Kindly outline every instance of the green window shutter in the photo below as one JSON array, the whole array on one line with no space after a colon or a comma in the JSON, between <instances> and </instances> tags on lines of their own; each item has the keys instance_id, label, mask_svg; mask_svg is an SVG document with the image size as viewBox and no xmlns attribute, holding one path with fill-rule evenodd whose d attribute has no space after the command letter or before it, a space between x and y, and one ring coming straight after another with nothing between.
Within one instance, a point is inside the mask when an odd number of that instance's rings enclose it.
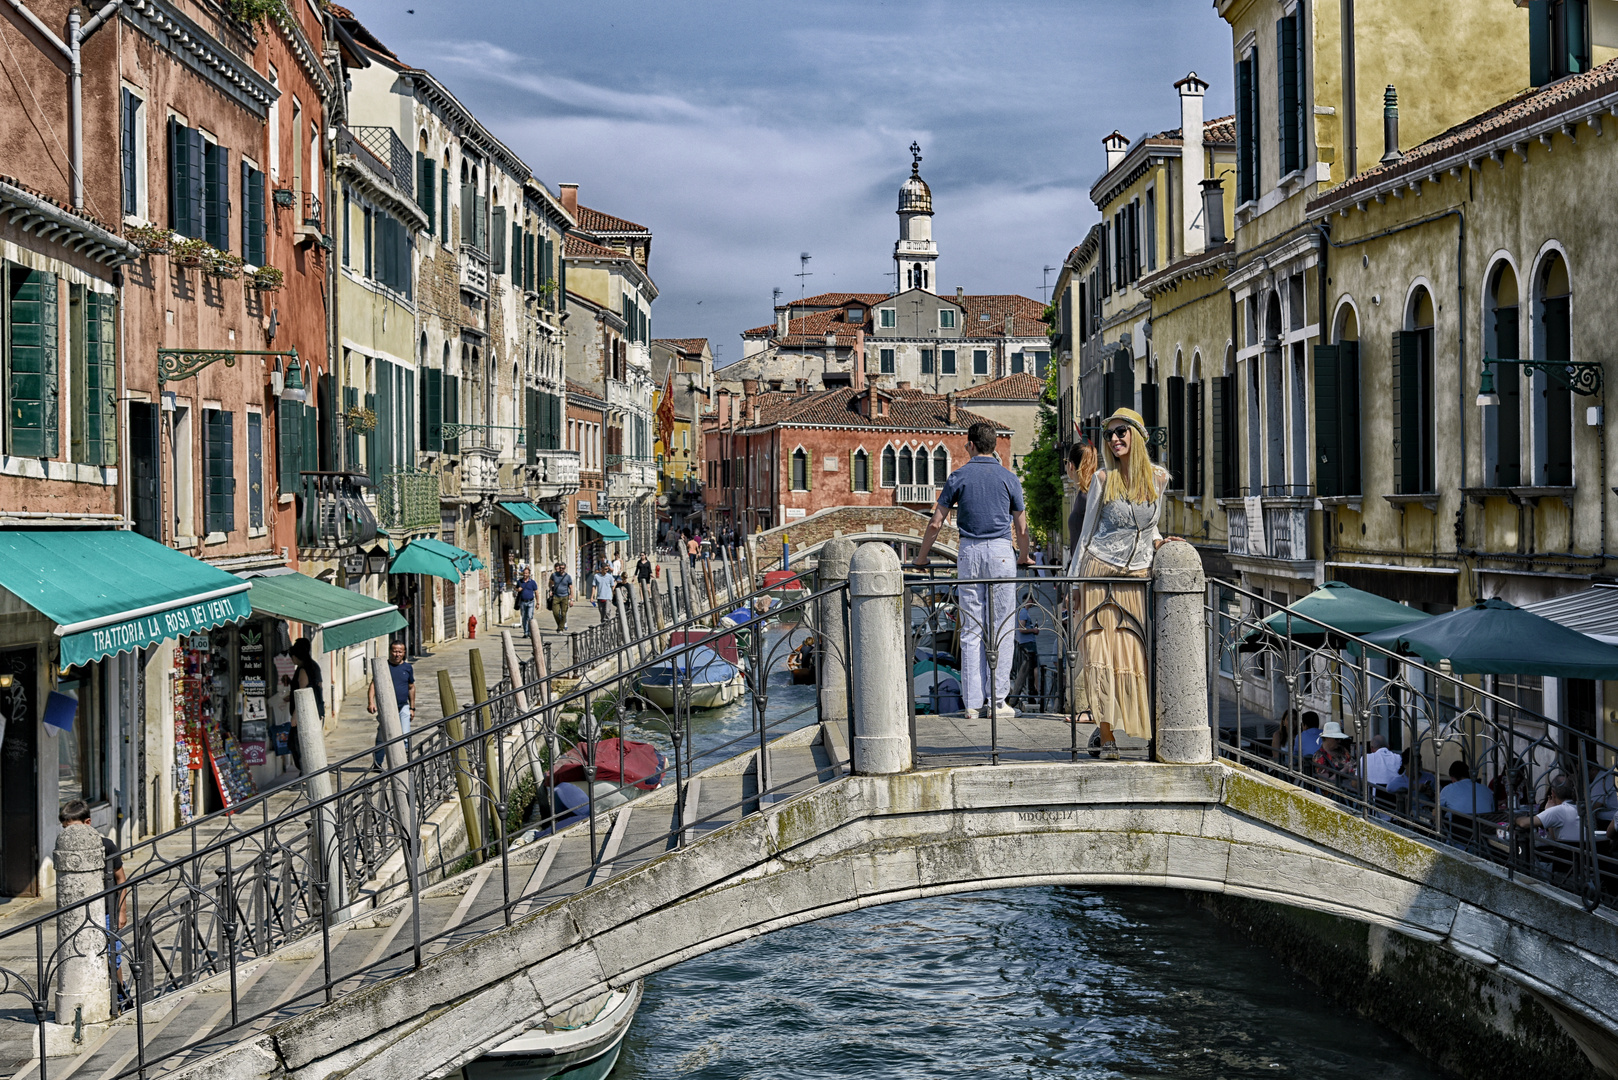
<instances>
[{"instance_id":1,"label":"green window shutter","mask_svg":"<svg viewBox=\"0 0 1618 1080\"><path fill-rule=\"evenodd\" d=\"M204 442L205 526L207 533L228 533L234 531L234 506L233 413L219 410L204 410Z\"/></svg>"},{"instance_id":2,"label":"green window shutter","mask_svg":"<svg viewBox=\"0 0 1618 1080\"><path fill-rule=\"evenodd\" d=\"M1252 88L1253 68L1250 58L1244 58L1236 64L1235 103L1236 107L1238 188L1237 203L1249 202L1254 198L1255 182L1253 174L1256 162L1254 151L1255 133L1253 129L1255 119L1252 106Z\"/></svg>"},{"instance_id":3,"label":"green window shutter","mask_svg":"<svg viewBox=\"0 0 1618 1080\"><path fill-rule=\"evenodd\" d=\"M364 435L365 447L365 472L374 480L377 474L377 464L381 455L381 447L384 441L378 410L379 395L375 393L366 393L363 398L364 407L378 417L378 422ZM378 367L378 385L379 389L388 385L385 367ZM358 459L351 459L348 464L351 472L360 471Z\"/></svg>"},{"instance_id":4,"label":"green window shutter","mask_svg":"<svg viewBox=\"0 0 1618 1080\"><path fill-rule=\"evenodd\" d=\"M1234 497L1237 488L1235 435L1236 431L1235 383L1234 376L1221 376L1212 380L1211 411L1211 449L1212 453L1211 474L1216 498Z\"/></svg>"},{"instance_id":5,"label":"green window shutter","mask_svg":"<svg viewBox=\"0 0 1618 1080\"><path fill-rule=\"evenodd\" d=\"M556 298L558 311L565 310L566 274L565 252L557 252L556 256L557 268L557 293Z\"/></svg>"},{"instance_id":6,"label":"green window shutter","mask_svg":"<svg viewBox=\"0 0 1618 1080\"><path fill-rule=\"evenodd\" d=\"M218 144L204 142L203 211L205 240L219 251L230 250L229 222L230 216L228 150Z\"/></svg>"},{"instance_id":7,"label":"green window shutter","mask_svg":"<svg viewBox=\"0 0 1618 1080\"><path fill-rule=\"evenodd\" d=\"M1573 482L1573 407L1571 389L1565 374L1558 372L1547 373L1544 390L1547 443L1547 460L1542 482L1549 486L1570 486ZM1563 296L1544 299L1542 316L1546 361L1553 364L1571 363L1570 311L1569 297Z\"/></svg>"},{"instance_id":8,"label":"green window shutter","mask_svg":"<svg viewBox=\"0 0 1618 1080\"><path fill-rule=\"evenodd\" d=\"M241 217L242 239L242 258L253 266L264 266L266 225L264 179L264 173L243 162L241 167L243 208Z\"/></svg>"},{"instance_id":9,"label":"green window shutter","mask_svg":"<svg viewBox=\"0 0 1618 1080\"><path fill-rule=\"evenodd\" d=\"M450 184L448 168L440 168L439 172L440 190L440 232L442 242L447 245L450 241Z\"/></svg>"},{"instance_id":10,"label":"green window shutter","mask_svg":"<svg viewBox=\"0 0 1618 1080\"><path fill-rule=\"evenodd\" d=\"M171 230L182 232L184 203L181 194L184 187L185 159L187 146L181 133L183 129L172 115L167 122L168 153L167 158L167 181L168 224Z\"/></svg>"},{"instance_id":11,"label":"green window shutter","mask_svg":"<svg viewBox=\"0 0 1618 1080\"><path fill-rule=\"evenodd\" d=\"M1140 413L1149 429L1160 425L1159 386L1155 383L1143 383L1140 388Z\"/></svg>"},{"instance_id":12,"label":"green window shutter","mask_svg":"<svg viewBox=\"0 0 1618 1080\"><path fill-rule=\"evenodd\" d=\"M52 458L58 455L59 333L57 281L53 274L8 264L10 359L8 374L8 452L23 457Z\"/></svg>"},{"instance_id":13,"label":"green window shutter","mask_svg":"<svg viewBox=\"0 0 1618 1080\"><path fill-rule=\"evenodd\" d=\"M849 490L852 492L856 490L855 483L855 469L856 453L852 451L849 454Z\"/></svg>"},{"instance_id":14,"label":"green window shutter","mask_svg":"<svg viewBox=\"0 0 1618 1080\"><path fill-rule=\"evenodd\" d=\"M342 387L342 401L344 413L344 451L345 455L344 466L351 471L356 470L360 461L359 446L359 433L347 419L348 411L359 406L359 391L357 387L346 386Z\"/></svg>"},{"instance_id":15,"label":"green window shutter","mask_svg":"<svg viewBox=\"0 0 1618 1080\"><path fill-rule=\"evenodd\" d=\"M1421 493L1422 489L1421 446L1420 342L1418 332L1396 331L1392 337L1392 360L1391 369L1392 409L1395 431L1393 453L1395 488L1401 494Z\"/></svg>"},{"instance_id":16,"label":"green window shutter","mask_svg":"<svg viewBox=\"0 0 1618 1080\"><path fill-rule=\"evenodd\" d=\"M460 420L458 401L459 376L444 374L443 379L443 410L442 423L447 424L458 424ZM444 452L454 454L459 452L459 435L452 437L445 433L443 440Z\"/></svg>"},{"instance_id":17,"label":"green window shutter","mask_svg":"<svg viewBox=\"0 0 1618 1080\"><path fill-rule=\"evenodd\" d=\"M1316 493L1323 497L1334 497L1346 494L1343 483L1342 408L1340 397L1339 347L1330 345L1316 345L1314 349L1314 406L1316 453Z\"/></svg>"},{"instance_id":18,"label":"green window shutter","mask_svg":"<svg viewBox=\"0 0 1618 1080\"><path fill-rule=\"evenodd\" d=\"M1187 472L1184 483L1187 495L1199 498L1203 493L1203 470L1202 449L1203 445L1202 410L1203 388L1199 382L1192 382L1186 386L1186 423L1185 456Z\"/></svg>"},{"instance_id":19,"label":"green window shutter","mask_svg":"<svg viewBox=\"0 0 1618 1080\"><path fill-rule=\"evenodd\" d=\"M1496 410L1496 473L1492 481L1495 486L1517 486L1521 484L1521 369L1515 364L1492 365L1500 405ZM1497 359L1516 359L1520 357L1520 332L1519 307L1514 306L1494 309L1495 329L1495 351Z\"/></svg>"},{"instance_id":20,"label":"green window shutter","mask_svg":"<svg viewBox=\"0 0 1618 1080\"><path fill-rule=\"evenodd\" d=\"M116 401L117 392L116 301L112 294L88 292L86 298L84 379L85 383L83 427L85 434L86 462L109 467L117 464Z\"/></svg>"},{"instance_id":21,"label":"green window shutter","mask_svg":"<svg viewBox=\"0 0 1618 1080\"><path fill-rule=\"evenodd\" d=\"M491 253L491 273L496 274L504 274L507 268L505 231L506 223L506 208L496 206L493 211L493 249Z\"/></svg>"},{"instance_id":22,"label":"green window shutter","mask_svg":"<svg viewBox=\"0 0 1618 1080\"><path fill-rule=\"evenodd\" d=\"M1360 396L1360 373L1358 341L1343 341L1338 344L1337 368L1338 372L1339 436L1342 495L1362 495L1362 438Z\"/></svg>"},{"instance_id":23,"label":"green window shutter","mask_svg":"<svg viewBox=\"0 0 1618 1080\"><path fill-rule=\"evenodd\" d=\"M302 454L302 423L303 405L283 397L276 405L276 422L278 477L278 493L293 494L299 489Z\"/></svg>"},{"instance_id":24,"label":"green window shutter","mask_svg":"<svg viewBox=\"0 0 1618 1080\"><path fill-rule=\"evenodd\" d=\"M1295 13L1277 21L1278 121L1279 128L1280 166L1283 176L1300 168L1300 143L1298 125L1298 66L1298 17Z\"/></svg>"},{"instance_id":25,"label":"green window shutter","mask_svg":"<svg viewBox=\"0 0 1618 1080\"><path fill-rule=\"evenodd\" d=\"M437 172L434 163L418 153L419 165L419 204L425 213L427 220L427 231L430 236L436 233L438 212L437 207L436 184Z\"/></svg>"},{"instance_id":26,"label":"green window shutter","mask_svg":"<svg viewBox=\"0 0 1618 1080\"><path fill-rule=\"evenodd\" d=\"M1168 430L1167 465L1171 474L1170 487L1184 489L1187 470L1185 462L1185 378L1172 375L1167 381L1168 403Z\"/></svg>"},{"instance_id":27,"label":"green window shutter","mask_svg":"<svg viewBox=\"0 0 1618 1080\"><path fill-rule=\"evenodd\" d=\"M246 417L247 441L246 448L248 483L248 524L250 529L262 528L264 523L263 452L263 415L257 412L247 412Z\"/></svg>"},{"instance_id":28,"label":"green window shutter","mask_svg":"<svg viewBox=\"0 0 1618 1080\"><path fill-rule=\"evenodd\" d=\"M158 448L158 407L150 403L132 401L129 405L130 451L129 474L132 498L131 505L134 531L150 539L161 540L159 488L157 476Z\"/></svg>"},{"instance_id":29,"label":"green window shutter","mask_svg":"<svg viewBox=\"0 0 1618 1080\"><path fill-rule=\"evenodd\" d=\"M437 368L427 368L422 371L423 380L425 437L426 443L423 449L427 452L441 452L443 448L442 424L443 420L443 372Z\"/></svg>"},{"instance_id":30,"label":"green window shutter","mask_svg":"<svg viewBox=\"0 0 1618 1080\"><path fill-rule=\"evenodd\" d=\"M474 236L473 243L480 250L487 252L490 246L488 239L488 201L486 196L474 195Z\"/></svg>"},{"instance_id":31,"label":"green window shutter","mask_svg":"<svg viewBox=\"0 0 1618 1080\"><path fill-rule=\"evenodd\" d=\"M523 275L523 242L524 234L520 224L514 222L511 226L511 258L510 269L513 287L520 289Z\"/></svg>"},{"instance_id":32,"label":"green window shutter","mask_svg":"<svg viewBox=\"0 0 1618 1080\"><path fill-rule=\"evenodd\" d=\"M188 228L185 234L190 237L201 237L205 239L205 220L204 216L206 203L205 154L207 145L199 130L186 128L182 130L183 137L187 143L185 185L182 194L186 207L184 213Z\"/></svg>"},{"instance_id":33,"label":"green window shutter","mask_svg":"<svg viewBox=\"0 0 1618 1080\"><path fill-rule=\"evenodd\" d=\"M1530 60L1530 85L1538 87L1552 80L1552 62L1551 5L1549 0L1529 0Z\"/></svg>"},{"instance_id":34,"label":"green window shutter","mask_svg":"<svg viewBox=\"0 0 1618 1080\"><path fill-rule=\"evenodd\" d=\"M416 187L415 196L418 207L426 213L429 220L429 229L431 229L431 217L432 213L429 186L426 179L427 173L427 162L424 153L418 150L415 154L415 167Z\"/></svg>"},{"instance_id":35,"label":"green window shutter","mask_svg":"<svg viewBox=\"0 0 1618 1080\"><path fill-rule=\"evenodd\" d=\"M538 453L540 446L542 423L542 407L539 390L527 387L524 394L525 448L526 452L525 459L528 466L538 465Z\"/></svg>"},{"instance_id":36,"label":"green window shutter","mask_svg":"<svg viewBox=\"0 0 1618 1080\"><path fill-rule=\"evenodd\" d=\"M136 153L139 131L139 111L140 101L126 88L121 93L121 169L122 209L125 214L133 215L138 211L137 196L138 166Z\"/></svg>"}]
</instances>

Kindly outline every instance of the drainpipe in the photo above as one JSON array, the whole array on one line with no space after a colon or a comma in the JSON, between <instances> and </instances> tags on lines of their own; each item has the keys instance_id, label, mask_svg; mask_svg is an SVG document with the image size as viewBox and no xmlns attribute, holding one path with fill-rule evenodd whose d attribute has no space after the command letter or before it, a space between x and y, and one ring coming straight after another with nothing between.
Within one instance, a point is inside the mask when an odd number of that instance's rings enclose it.
<instances>
[{"instance_id":1,"label":"drainpipe","mask_svg":"<svg viewBox=\"0 0 1618 1080\"><path fill-rule=\"evenodd\" d=\"M81 14L77 5L69 12L68 29L69 42L66 48L71 70L70 115L70 165L72 204L74 211L83 211L85 198L83 172L83 118L81 49L83 42L99 30L125 1L112 0L81 26ZM10 0L14 8L26 12L19 0ZM61 42L52 37L53 42L61 48Z\"/></svg>"}]
</instances>

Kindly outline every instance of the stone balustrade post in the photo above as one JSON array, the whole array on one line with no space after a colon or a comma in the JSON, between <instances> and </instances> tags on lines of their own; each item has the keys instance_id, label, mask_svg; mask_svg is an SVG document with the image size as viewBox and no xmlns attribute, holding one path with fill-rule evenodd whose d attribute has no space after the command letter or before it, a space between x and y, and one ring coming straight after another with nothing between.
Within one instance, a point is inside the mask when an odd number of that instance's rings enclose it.
<instances>
[{"instance_id":1,"label":"stone balustrade post","mask_svg":"<svg viewBox=\"0 0 1618 1080\"><path fill-rule=\"evenodd\" d=\"M1209 720L1208 653L1205 637L1205 612L1206 579L1199 554L1192 545L1179 540L1164 544L1154 556L1152 580L1155 597L1155 647L1156 761L1179 764L1206 763L1214 758Z\"/></svg>"},{"instance_id":2,"label":"stone balustrade post","mask_svg":"<svg viewBox=\"0 0 1618 1080\"><path fill-rule=\"evenodd\" d=\"M294 711L297 721L295 735L299 740L303 781L309 801L315 804L336 794L334 779L328 769L328 760L323 729L312 688L294 690ZM343 920L347 906L347 882L343 872L337 807L328 802L316 812L317 835L325 878L324 910L330 925ZM392 694L391 676L385 684L387 693Z\"/></svg>"},{"instance_id":3,"label":"stone balustrade post","mask_svg":"<svg viewBox=\"0 0 1618 1080\"><path fill-rule=\"evenodd\" d=\"M817 680L821 720L829 724L847 725L850 717L846 671L849 662L845 608L847 593L837 592L816 601L816 634L821 639L817 665ZM824 590L847 582L855 544L847 538L837 537L824 543L819 553L817 590Z\"/></svg>"},{"instance_id":4,"label":"stone balustrade post","mask_svg":"<svg viewBox=\"0 0 1618 1080\"><path fill-rule=\"evenodd\" d=\"M910 770L912 763L908 710L905 614L903 575L897 554L885 543L866 543L854 553L849 570L850 624L850 653L853 664L853 710L855 734L851 750L853 773L868 775L892 774Z\"/></svg>"},{"instance_id":5,"label":"stone balustrade post","mask_svg":"<svg viewBox=\"0 0 1618 1080\"><path fill-rule=\"evenodd\" d=\"M58 835L52 857L56 874L57 930L59 962L54 1007L57 1024L73 1025L76 1019L86 1024L108 1021L111 1016L111 982L108 963L107 901L83 902L106 889L105 849L101 835L87 824L69 824Z\"/></svg>"}]
</instances>

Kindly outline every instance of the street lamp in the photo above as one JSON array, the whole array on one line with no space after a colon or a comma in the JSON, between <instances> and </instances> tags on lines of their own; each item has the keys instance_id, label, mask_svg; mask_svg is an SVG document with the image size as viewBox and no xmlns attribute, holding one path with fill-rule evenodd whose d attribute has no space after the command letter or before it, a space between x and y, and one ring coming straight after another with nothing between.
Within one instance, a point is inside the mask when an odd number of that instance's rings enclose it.
<instances>
[{"instance_id":1,"label":"street lamp","mask_svg":"<svg viewBox=\"0 0 1618 1080\"><path fill-rule=\"evenodd\" d=\"M370 573L379 575L386 572L389 564L389 556L386 550L379 545L371 550L367 557L368 569Z\"/></svg>"},{"instance_id":2,"label":"street lamp","mask_svg":"<svg viewBox=\"0 0 1618 1080\"><path fill-rule=\"evenodd\" d=\"M1478 407L1500 406L1500 399L1495 387L1494 375L1486 360L1480 378L1479 391L1476 397L1476 403Z\"/></svg>"}]
</instances>

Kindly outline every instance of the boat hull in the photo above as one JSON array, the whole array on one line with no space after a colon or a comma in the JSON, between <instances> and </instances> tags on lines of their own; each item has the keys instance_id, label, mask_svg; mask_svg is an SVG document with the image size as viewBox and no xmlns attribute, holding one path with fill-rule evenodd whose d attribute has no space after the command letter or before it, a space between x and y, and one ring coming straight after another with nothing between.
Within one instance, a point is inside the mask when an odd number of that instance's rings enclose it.
<instances>
[{"instance_id":1,"label":"boat hull","mask_svg":"<svg viewBox=\"0 0 1618 1080\"><path fill-rule=\"evenodd\" d=\"M597 1015L580 1027L550 1032L534 1029L463 1067L466 1080L604 1080L615 1066L625 1038L641 1000L643 987L637 982L626 990L611 993Z\"/></svg>"},{"instance_id":2,"label":"boat hull","mask_svg":"<svg viewBox=\"0 0 1618 1080\"><path fill-rule=\"evenodd\" d=\"M687 706L691 708L710 709L721 708L734 702L740 696L743 686L743 678L739 674L731 679L716 683L694 683L689 686L640 682L636 682L636 693L661 708L673 710L677 693L685 699Z\"/></svg>"}]
</instances>

